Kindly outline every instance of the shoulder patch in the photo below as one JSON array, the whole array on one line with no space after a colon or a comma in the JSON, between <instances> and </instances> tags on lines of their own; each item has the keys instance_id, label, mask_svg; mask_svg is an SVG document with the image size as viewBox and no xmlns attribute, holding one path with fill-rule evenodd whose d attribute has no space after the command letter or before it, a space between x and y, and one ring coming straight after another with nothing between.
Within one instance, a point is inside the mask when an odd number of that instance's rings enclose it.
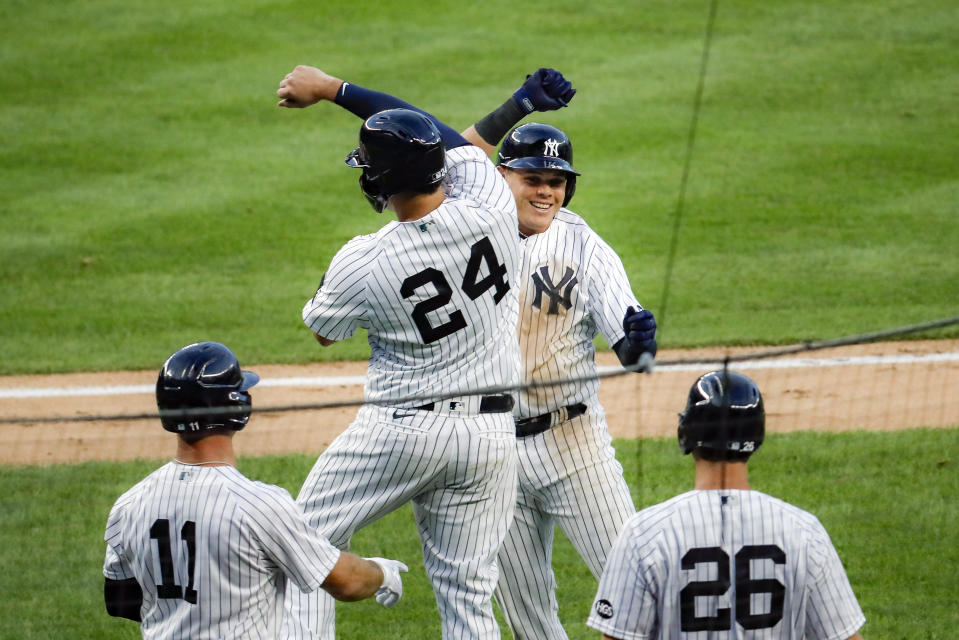
<instances>
[{"instance_id":1,"label":"shoulder patch","mask_svg":"<svg viewBox=\"0 0 959 640\"><path fill-rule=\"evenodd\" d=\"M608 619L612 618L613 614L613 608L611 604L608 600L602 599L596 602L595 607L596 612L598 616L604 619Z\"/></svg>"}]
</instances>

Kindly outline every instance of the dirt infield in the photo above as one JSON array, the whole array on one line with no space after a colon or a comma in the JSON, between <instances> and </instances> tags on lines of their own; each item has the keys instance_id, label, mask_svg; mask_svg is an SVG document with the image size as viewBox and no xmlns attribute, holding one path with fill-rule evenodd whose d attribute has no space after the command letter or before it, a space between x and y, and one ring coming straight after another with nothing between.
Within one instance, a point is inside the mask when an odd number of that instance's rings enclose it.
<instances>
[{"instance_id":1,"label":"dirt infield","mask_svg":"<svg viewBox=\"0 0 959 640\"><path fill-rule=\"evenodd\" d=\"M769 431L874 429L885 430L924 426L941 427L959 424L959 362L955 359L930 360L908 356L959 353L959 339L921 342L879 343L812 352L783 359L733 366L754 378L764 393ZM91 460L163 459L173 454L172 436L160 428L156 419L145 420L0 424L0 464L37 464L70 463ZM715 364L662 367L650 375L627 374L603 379L599 397L607 412L611 431L616 438L675 434L676 413L683 408L688 387L698 374L717 368ZM348 425L357 409L353 407L254 414L249 428L235 442L239 455L303 452L318 453ZM153 413L156 409L152 392L135 394L15 398L0 397L0 416L5 418L122 415ZM0 390L153 385L157 371L126 371L109 373L44 376L0 377ZM327 387L260 386L254 389L254 408L361 400L363 390L358 384ZM297 377L364 376L366 363L334 363L296 366L267 365L249 366L265 379ZM722 357L727 354L754 352L756 348L660 352L659 359ZM606 352L598 358L601 365L617 365L615 356ZM865 363L851 360L863 356L887 356L886 360Z\"/></svg>"}]
</instances>

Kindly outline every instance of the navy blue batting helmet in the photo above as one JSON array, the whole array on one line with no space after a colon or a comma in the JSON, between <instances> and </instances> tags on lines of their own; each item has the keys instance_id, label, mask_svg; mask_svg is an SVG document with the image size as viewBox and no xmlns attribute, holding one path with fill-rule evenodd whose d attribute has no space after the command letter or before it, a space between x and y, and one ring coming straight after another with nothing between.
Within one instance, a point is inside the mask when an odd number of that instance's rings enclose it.
<instances>
[{"instance_id":1,"label":"navy blue batting helmet","mask_svg":"<svg viewBox=\"0 0 959 640\"><path fill-rule=\"evenodd\" d=\"M159 374L156 386L156 398L164 429L176 433L198 432L218 428L226 428L239 431L246 426L252 409L251 395L247 391L259 381L259 376L252 372L242 370L234 353L224 345L216 342L201 342L189 345L179 350L168 358ZM203 411L214 407L216 411Z\"/></svg>"},{"instance_id":2,"label":"navy blue batting helmet","mask_svg":"<svg viewBox=\"0 0 959 640\"><path fill-rule=\"evenodd\" d=\"M360 146L348 155L345 162L348 166L363 169L360 181L361 190L378 213L384 210L390 197L400 192L430 190L436 186L446 173L445 164L445 151L440 131L430 118L419 112L407 109L389 109L370 116L360 128Z\"/></svg>"},{"instance_id":3,"label":"navy blue batting helmet","mask_svg":"<svg viewBox=\"0 0 959 640\"><path fill-rule=\"evenodd\" d=\"M696 449L703 449L712 452L718 459L740 461L747 459L764 441L765 417L762 397L756 383L746 376L732 371L721 370L708 373L698 378L690 390L685 411L679 414L678 438L681 451L686 455Z\"/></svg>"},{"instance_id":4,"label":"navy blue batting helmet","mask_svg":"<svg viewBox=\"0 0 959 640\"><path fill-rule=\"evenodd\" d=\"M573 152L571 143L567 135L558 128L546 124L536 123L527 123L513 129L503 141L498 153L498 165L513 169L528 169L532 170L545 169L557 170L567 174L565 195L563 203L564 208L569 202L575 190L576 176L580 175L573 167Z\"/></svg>"}]
</instances>

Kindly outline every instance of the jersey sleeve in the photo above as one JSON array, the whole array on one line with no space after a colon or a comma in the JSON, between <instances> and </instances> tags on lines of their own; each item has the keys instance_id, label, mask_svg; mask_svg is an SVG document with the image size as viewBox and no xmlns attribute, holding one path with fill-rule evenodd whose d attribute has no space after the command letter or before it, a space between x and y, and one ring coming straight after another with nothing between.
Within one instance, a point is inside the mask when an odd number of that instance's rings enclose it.
<instances>
[{"instance_id":1,"label":"jersey sleeve","mask_svg":"<svg viewBox=\"0 0 959 640\"><path fill-rule=\"evenodd\" d=\"M824 528L819 524L821 530L817 544L817 554L821 558L819 570L809 588L809 596L806 614L806 636L814 640L845 640L853 635L865 623L865 618L852 589L840 559Z\"/></svg>"},{"instance_id":2,"label":"jersey sleeve","mask_svg":"<svg viewBox=\"0 0 959 640\"><path fill-rule=\"evenodd\" d=\"M485 207L497 210L516 218L516 209L515 200L506 181L489 159L478 147L470 145L448 150L446 156L447 174L443 182L443 190L447 197L465 199L481 204Z\"/></svg>"},{"instance_id":3,"label":"jersey sleeve","mask_svg":"<svg viewBox=\"0 0 959 640\"><path fill-rule=\"evenodd\" d=\"M610 347L624 338L623 320L627 308L631 306L642 308L633 293L622 261L612 248L591 230L591 236L587 258L588 262L585 269L589 312Z\"/></svg>"},{"instance_id":4,"label":"jersey sleeve","mask_svg":"<svg viewBox=\"0 0 959 640\"><path fill-rule=\"evenodd\" d=\"M313 591L323 583L338 560L341 552L336 548L314 528L308 525L305 517L288 492L282 488L255 482L261 488L262 494L241 504L248 513L250 522L266 556L303 592Z\"/></svg>"},{"instance_id":5,"label":"jersey sleeve","mask_svg":"<svg viewBox=\"0 0 959 640\"><path fill-rule=\"evenodd\" d=\"M607 635L624 640L635 640L653 637L656 629L656 604L655 581L642 562L641 551L633 542L631 531L635 528L628 523L620 533L608 557L587 623L590 627ZM636 522L635 516L631 522Z\"/></svg>"},{"instance_id":6,"label":"jersey sleeve","mask_svg":"<svg viewBox=\"0 0 959 640\"><path fill-rule=\"evenodd\" d=\"M367 309L364 295L369 264L372 257L372 236L361 236L350 241L335 255L314 296L304 304L302 316L305 323L314 333L331 340L341 340L351 337L359 326L363 325Z\"/></svg>"},{"instance_id":7,"label":"jersey sleeve","mask_svg":"<svg viewBox=\"0 0 959 640\"><path fill-rule=\"evenodd\" d=\"M104 539L106 543L106 551L103 569L104 577L113 580L123 580L135 577L131 566L127 559L124 538L124 526L123 519L125 501L122 496L113 507L108 518Z\"/></svg>"}]
</instances>

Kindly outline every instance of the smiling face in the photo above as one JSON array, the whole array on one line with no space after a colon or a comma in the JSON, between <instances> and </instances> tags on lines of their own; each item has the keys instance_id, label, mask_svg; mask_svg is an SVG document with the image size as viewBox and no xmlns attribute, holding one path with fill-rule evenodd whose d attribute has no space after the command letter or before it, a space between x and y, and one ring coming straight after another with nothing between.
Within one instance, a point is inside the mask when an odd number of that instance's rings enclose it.
<instances>
[{"instance_id":1,"label":"smiling face","mask_svg":"<svg viewBox=\"0 0 959 640\"><path fill-rule=\"evenodd\" d=\"M499 169L507 181L516 201L520 231L525 237L546 231L564 201L566 186L566 172L548 169L511 169L500 166Z\"/></svg>"}]
</instances>

